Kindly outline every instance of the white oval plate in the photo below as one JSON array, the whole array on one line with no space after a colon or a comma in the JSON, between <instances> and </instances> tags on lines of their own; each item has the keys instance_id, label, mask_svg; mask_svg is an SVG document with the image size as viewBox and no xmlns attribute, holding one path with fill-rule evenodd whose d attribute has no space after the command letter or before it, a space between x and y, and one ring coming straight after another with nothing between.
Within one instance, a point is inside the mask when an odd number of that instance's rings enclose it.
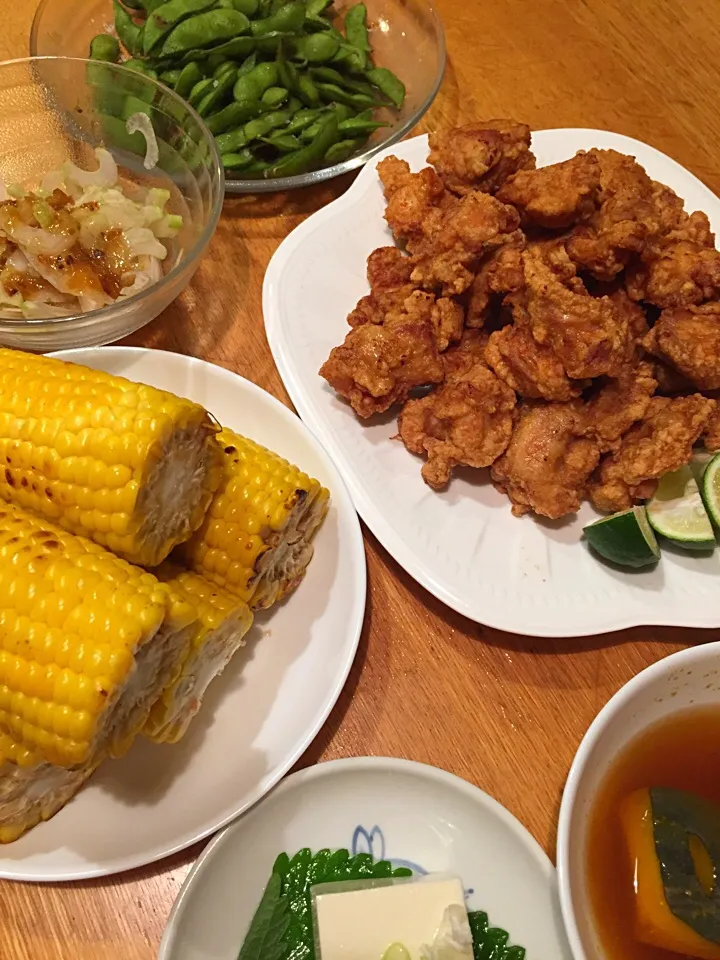
<instances>
[{"instance_id":1,"label":"white oval plate","mask_svg":"<svg viewBox=\"0 0 720 960\"><path fill-rule=\"evenodd\" d=\"M356 652L364 612L366 584L365 556L358 519L345 486L322 447L289 409L256 385L224 369L196 359L156 350L111 347L61 352L58 356L172 391L205 405L221 422L271 448L322 481L331 490L332 508L316 539L315 555L302 584L287 602L257 617L245 647L208 691L202 710L185 737L177 745L157 745L140 738L122 761L108 761L65 809L18 841L0 848L0 878L40 881L72 880L110 874L152 862L190 845L226 824L268 791L303 753L320 729L342 689Z\"/></svg>"},{"instance_id":2,"label":"white oval plate","mask_svg":"<svg viewBox=\"0 0 720 960\"><path fill-rule=\"evenodd\" d=\"M554 866L531 835L507 810L478 788L442 770L414 762L387 758L358 758L323 763L292 775L244 817L213 840L194 865L174 905L160 949L159 960L235 960L277 853L309 847L314 851L327 847L368 853L423 872L447 871L459 875L465 883L469 909L485 909L493 925L509 930L511 942L527 947L527 960L571 960L559 910Z\"/></svg>"},{"instance_id":3,"label":"white oval plate","mask_svg":"<svg viewBox=\"0 0 720 960\"><path fill-rule=\"evenodd\" d=\"M461 471L444 493L433 492L420 478L421 461L392 439L397 429L394 415L363 424L317 373L333 346L340 344L349 330L345 318L360 297L367 293L366 258L374 248L394 242L383 218L385 205L375 165L390 152L408 161L414 170L423 167L428 153L427 137L416 137L379 154L365 167L347 193L306 220L278 247L264 279L263 303L267 336L279 371L299 414L329 450L347 483L359 513L383 545L416 580L444 603L473 620L500 629L538 636L580 636L643 624L658 624L709 627L720 625L717 591L720 552L708 557L666 552L656 570L625 572L599 563L580 540L583 526L597 515L587 503L570 522L538 521L531 516L513 518L508 499L493 489L486 471ZM588 129L563 129L535 132L532 144L540 166L556 162L590 147L611 148L636 156L652 177L672 187L693 209L707 211L714 229L720 232L720 201L692 174L653 147L620 135Z\"/></svg>"}]
</instances>

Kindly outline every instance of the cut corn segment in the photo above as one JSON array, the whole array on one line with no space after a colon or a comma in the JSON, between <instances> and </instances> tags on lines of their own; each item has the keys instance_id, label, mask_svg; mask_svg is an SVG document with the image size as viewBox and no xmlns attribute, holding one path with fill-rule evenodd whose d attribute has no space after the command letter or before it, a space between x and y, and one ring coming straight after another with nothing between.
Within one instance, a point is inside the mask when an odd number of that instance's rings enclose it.
<instances>
[{"instance_id":1,"label":"cut corn segment","mask_svg":"<svg viewBox=\"0 0 720 960\"><path fill-rule=\"evenodd\" d=\"M293 589L302 579L313 552L311 540L327 513L329 505L329 492L319 483L279 456L254 442L224 428L216 438L224 453L224 471L223 478L202 525L195 535L176 551L180 560L195 572L232 593L255 609L267 608Z\"/></svg>"},{"instance_id":2,"label":"cut corn segment","mask_svg":"<svg viewBox=\"0 0 720 960\"><path fill-rule=\"evenodd\" d=\"M0 727L20 751L24 748L55 765L69 767L82 765L101 752L120 756L145 723L152 704L176 676L197 623L196 610L150 574L123 561L92 542L66 532L11 505L0 503Z\"/></svg>"},{"instance_id":3,"label":"cut corn segment","mask_svg":"<svg viewBox=\"0 0 720 960\"><path fill-rule=\"evenodd\" d=\"M67 769L45 762L39 755L20 746L11 738L0 732L0 843L11 843L42 821L47 820L60 810L77 792L103 759L101 753L79 767Z\"/></svg>"},{"instance_id":4,"label":"cut corn segment","mask_svg":"<svg viewBox=\"0 0 720 960\"><path fill-rule=\"evenodd\" d=\"M182 737L201 705L203 697L211 681L221 673L243 643L252 622L252 613L246 604L195 574L166 561L155 573L170 589L195 606L199 619L190 648L179 675L168 687L152 708L145 730L146 735L157 742L176 742Z\"/></svg>"},{"instance_id":5,"label":"cut corn segment","mask_svg":"<svg viewBox=\"0 0 720 960\"><path fill-rule=\"evenodd\" d=\"M221 460L213 437L216 431L207 412L199 405L154 388L60 360L0 348L0 498L53 521L70 532L86 536L133 563L151 567L161 562L175 545L188 538L201 523L221 476Z\"/></svg>"}]
</instances>

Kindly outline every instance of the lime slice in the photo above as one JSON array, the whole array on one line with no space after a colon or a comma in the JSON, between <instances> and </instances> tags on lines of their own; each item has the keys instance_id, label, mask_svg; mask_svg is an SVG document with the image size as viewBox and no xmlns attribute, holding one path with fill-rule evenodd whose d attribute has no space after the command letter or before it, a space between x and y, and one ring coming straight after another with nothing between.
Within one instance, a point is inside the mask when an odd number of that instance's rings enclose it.
<instances>
[{"instance_id":1,"label":"lime slice","mask_svg":"<svg viewBox=\"0 0 720 960\"><path fill-rule=\"evenodd\" d=\"M720 454L715 454L706 467L703 475L701 488L704 505L713 523L720 528Z\"/></svg>"},{"instance_id":2,"label":"lime slice","mask_svg":"<svg viewBox=\"0 0 720 960\"><path fill-rule=\"evenodd\" d=\"M585 537L592 547L603 557L622 566L639 567L655 563L660 559L660 551L653 531L648 522L645 507L637 506L601 519L590 524L584 528Z\"/></svg>"},{"instance_id":3,"label":"lime slice","mask_svg":"<svg viewBox=\"0 0 720 960\"><path fill-rule=\"evenodd\" d=\"M382 960L412 960L411 955L405 946L399 943L395 943L387 948L382 957Z\"/></svg>"},{"instance_id":4,"label":"lime slice","mask_svg":"<svg viewBox=\"0 0 720 960\"><path fill-rule=\"evenodd\" d=\"M660 481L656 493L647 505L647 513L649 521L654 530L684 549L695 550L713 550L716 544L713 529L697 483L692 465L688 465L665 475Z\"/></svg>"}]
</instances>

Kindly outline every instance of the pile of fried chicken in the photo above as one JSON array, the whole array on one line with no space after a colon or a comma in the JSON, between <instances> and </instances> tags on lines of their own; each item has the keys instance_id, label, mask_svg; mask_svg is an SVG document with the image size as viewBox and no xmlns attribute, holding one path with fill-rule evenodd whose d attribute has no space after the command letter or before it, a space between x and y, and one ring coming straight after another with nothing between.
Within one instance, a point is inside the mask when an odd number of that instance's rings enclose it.
<instances>
[{"instance_id":1,"label":"pile of fried chicken","mask_svg":"<svg viewBox=\"0 0 720 960\"><path fill-rule=\"evenodd\" d=\"M421 475L433 489L445 487L455 466L490 467L493 483L511 499L516 516L531 511L552 519L576 512L586 497L601 511L617 512L652 496L661 477L689 462L698 441L711 450L720 449L720 415L713 391L720 390L720 256L704 212L685 213L683 202L671 189L651 179L634 158L609 150L586 150L563 162L537 169L526 124L493 119L430 135L429 166L414 174L405 161L390 156L377 165L388 205L385 217L399 246L383 247L371 253L366 270L371 290L348 316L350 331L319 372L363 419L399 406L399 436L410 452L427 457Z\"/></svg>"}]
</instances>

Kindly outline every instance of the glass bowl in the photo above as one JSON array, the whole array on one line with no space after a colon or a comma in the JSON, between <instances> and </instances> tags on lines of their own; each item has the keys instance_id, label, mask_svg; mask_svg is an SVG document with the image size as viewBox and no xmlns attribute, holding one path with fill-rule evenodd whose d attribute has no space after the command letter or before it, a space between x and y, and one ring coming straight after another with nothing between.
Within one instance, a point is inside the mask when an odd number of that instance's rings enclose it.
<instances>
[{"instance_id":1,"label":"glass bowl","mask_svg":"<svg viewBox=\"0 0 720 960\"><path fill-rule=\"evenodd\" d=\"M407 95L401 111L378 111L378 118L391 124L374 133L360 153L336 165L296 176L263 180L226 177L226 190L230 193L248 193L271 192L302 187L338 176L361 166L380 150L400 140L415 126L431 105L441 84L445 67L445 39L442 24L431 0L365 0L368 13L369 36L375 64L393 70L406 85ZM36 55L63 55L86 57L93 37L102 32L113 33L113 0L40 0L31 32L31 54ZM333 7L341 24L345 12L357 0L336 0Z\"/></svg>"},{"instance_id":2,"label":"glass bowl","mask_svg":"<svg viewBox=\"0 0 720 960\"><path fill-rule=\"evenodd\" d=\"M224 198L224 174L214 139L193 109L160 83L126 68L101 62L67 58L43 57L0 63L0 183L36 187L45 174L59 169L67 159L88 170L98 167L93 148L102 145L111 152L118 165L121 178L128 186L157 187L171 191L167 211L184 217L181 232L171 243L162 279L135 295L97 310L54 319L0 319L0 344L38 352L110 343L142 327L162 312L188 285L216 227ZM146 141L142 133L129 134L115 107L133 103L132 97L142 101L141 105L150 117L158 145L159 161L151 170L145 169Z\"/></svg>"}]
</instances>

